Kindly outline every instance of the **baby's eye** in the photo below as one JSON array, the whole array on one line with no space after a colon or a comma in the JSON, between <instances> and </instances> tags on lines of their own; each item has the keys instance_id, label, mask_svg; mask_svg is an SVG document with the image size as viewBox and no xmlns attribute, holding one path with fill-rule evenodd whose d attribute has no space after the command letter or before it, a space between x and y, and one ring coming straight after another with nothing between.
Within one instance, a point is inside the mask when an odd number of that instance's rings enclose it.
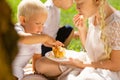
<instances>
[{"instance_id":1,"label":"baby's eye","mask_svg":"<svg viewBox=\"0 0 120 80\"><path fill-rule=\"evenodd\" d=\"M36 23L36 25L45 25L41 23L40 23Z\"/></svg>"},{"instance_id":2,"label":"baby's eye","mask_svg":"<svg viewBox=\"0 0 120 80\"><path fill-rule=\"evenodd\" d=\"M42 23L36 23L38 25Z\"/></svg>"},{"instance_id":3,"label":"baby's eye","mask_svg":"<svg viewBox=\"0 0 120 80\"><path fill-rule=\"evenodd\" d=\"M40 24L43 25L45 24Z\"/></svg>"}]
</instances>

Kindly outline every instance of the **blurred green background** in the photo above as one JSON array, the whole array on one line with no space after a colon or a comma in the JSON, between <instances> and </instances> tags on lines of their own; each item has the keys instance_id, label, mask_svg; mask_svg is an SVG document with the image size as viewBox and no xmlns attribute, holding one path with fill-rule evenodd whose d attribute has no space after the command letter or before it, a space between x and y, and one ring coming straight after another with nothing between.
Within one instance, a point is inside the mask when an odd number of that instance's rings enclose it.
<instances>
[{"instance_id":1,"label":"blurred green background","mask_svg":"<svg viewBox=\"0 0 120 80\"><path fill-rule=\"evenodd\" d=\"M61 26L67 24L68 24L72 26L73 26L74 30L76 30L72 21L73 16L77 13L76 8L75 10L75 5L74 3L73 7L69 8L71 9L65 10L61 10L61 19L60 24ZM12 16L14 25L17 21L16 12L17 14L17 6L21 0L7 0L7 1L10 6L12 10ZM83 49L81 45L81 43L79 39L72 39L72 40L67 48L72 50L79 51ZM120 10L120 0L108 0L110 4L116 8L116 9ZM44 2L47 0L42 0L40 1Z\"/></svg>"}]
</instances>

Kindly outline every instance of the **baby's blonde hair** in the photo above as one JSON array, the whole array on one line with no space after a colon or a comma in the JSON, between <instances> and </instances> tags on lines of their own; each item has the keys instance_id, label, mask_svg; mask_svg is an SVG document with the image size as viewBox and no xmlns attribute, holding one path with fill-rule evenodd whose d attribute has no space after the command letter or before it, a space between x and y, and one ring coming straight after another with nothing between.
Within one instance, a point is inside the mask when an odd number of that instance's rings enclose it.
<instances>
[{"instance_id":1,"label":"baby's blonde hair","mask_svg":"<svg viewBox=\"0 0 120 80\"><path fill-rule=\"evenodd\" d=\"M41 0L22 0L18 6L18 11L17 15L18 21L20 21L19 18L20 16L24 16L28 19L30 19L28 18L34 14L38 13L39 12L47 14L47 11L43 3L41 2L39 1ZM40 13L40 15L41 15L41 14Z\"/></svg>"}]
</instances>

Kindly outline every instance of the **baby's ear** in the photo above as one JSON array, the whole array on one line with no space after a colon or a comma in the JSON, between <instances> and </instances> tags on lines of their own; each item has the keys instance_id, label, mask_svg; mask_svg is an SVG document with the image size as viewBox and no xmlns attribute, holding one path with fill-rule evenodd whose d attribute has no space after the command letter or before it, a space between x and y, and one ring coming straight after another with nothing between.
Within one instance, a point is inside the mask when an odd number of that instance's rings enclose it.
<instances>
[{"instance_id":1,"label":"baby's ear","mask_svg":"<svg viewBox=\"0 0 120 80\"><path fill-rule=\"evenodd\" d=\"M20 21L21 24L25 24L25 17L23 16L21 16L19 17Z\"/></svg>"}]
</instances>

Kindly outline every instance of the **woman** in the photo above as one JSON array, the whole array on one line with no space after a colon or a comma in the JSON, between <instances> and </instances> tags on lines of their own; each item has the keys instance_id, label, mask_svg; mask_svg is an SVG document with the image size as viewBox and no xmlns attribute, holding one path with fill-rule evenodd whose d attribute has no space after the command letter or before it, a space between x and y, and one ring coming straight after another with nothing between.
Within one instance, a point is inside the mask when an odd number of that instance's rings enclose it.
<instances>
[{"instance_id":1,"label":"woman","mask_svg":"<svg viewBox=\"0 0 120 80\"><path fill-rule=\"evenodd\" d=\"M78 59L70 58L69 61L66 62L56 63L46 59L46 58L43 59L37 62L36 68L37 72L43 73L44 75L49 76L54 76L61 75L57 78L60 80L98 80L120 80L120 63L119 65L120 59L120 12L116 10L108 4L106 0L75 0L77 8L77 10L80 12L74 18L74 22L76 26L78 29L80 38L84 47L85 47L86 52L84 55L78 54L81 55ZM89 29L87 30L85 23L86 18L88 18L89 25ZM83 58L84 56L84 60L79 58ZM47 70L46 68L42 66L46 66ZM68 66L72 66L73 67L68 67ZM48 68L49 66L49 70Z\"/></svg>"}]
</instances>

